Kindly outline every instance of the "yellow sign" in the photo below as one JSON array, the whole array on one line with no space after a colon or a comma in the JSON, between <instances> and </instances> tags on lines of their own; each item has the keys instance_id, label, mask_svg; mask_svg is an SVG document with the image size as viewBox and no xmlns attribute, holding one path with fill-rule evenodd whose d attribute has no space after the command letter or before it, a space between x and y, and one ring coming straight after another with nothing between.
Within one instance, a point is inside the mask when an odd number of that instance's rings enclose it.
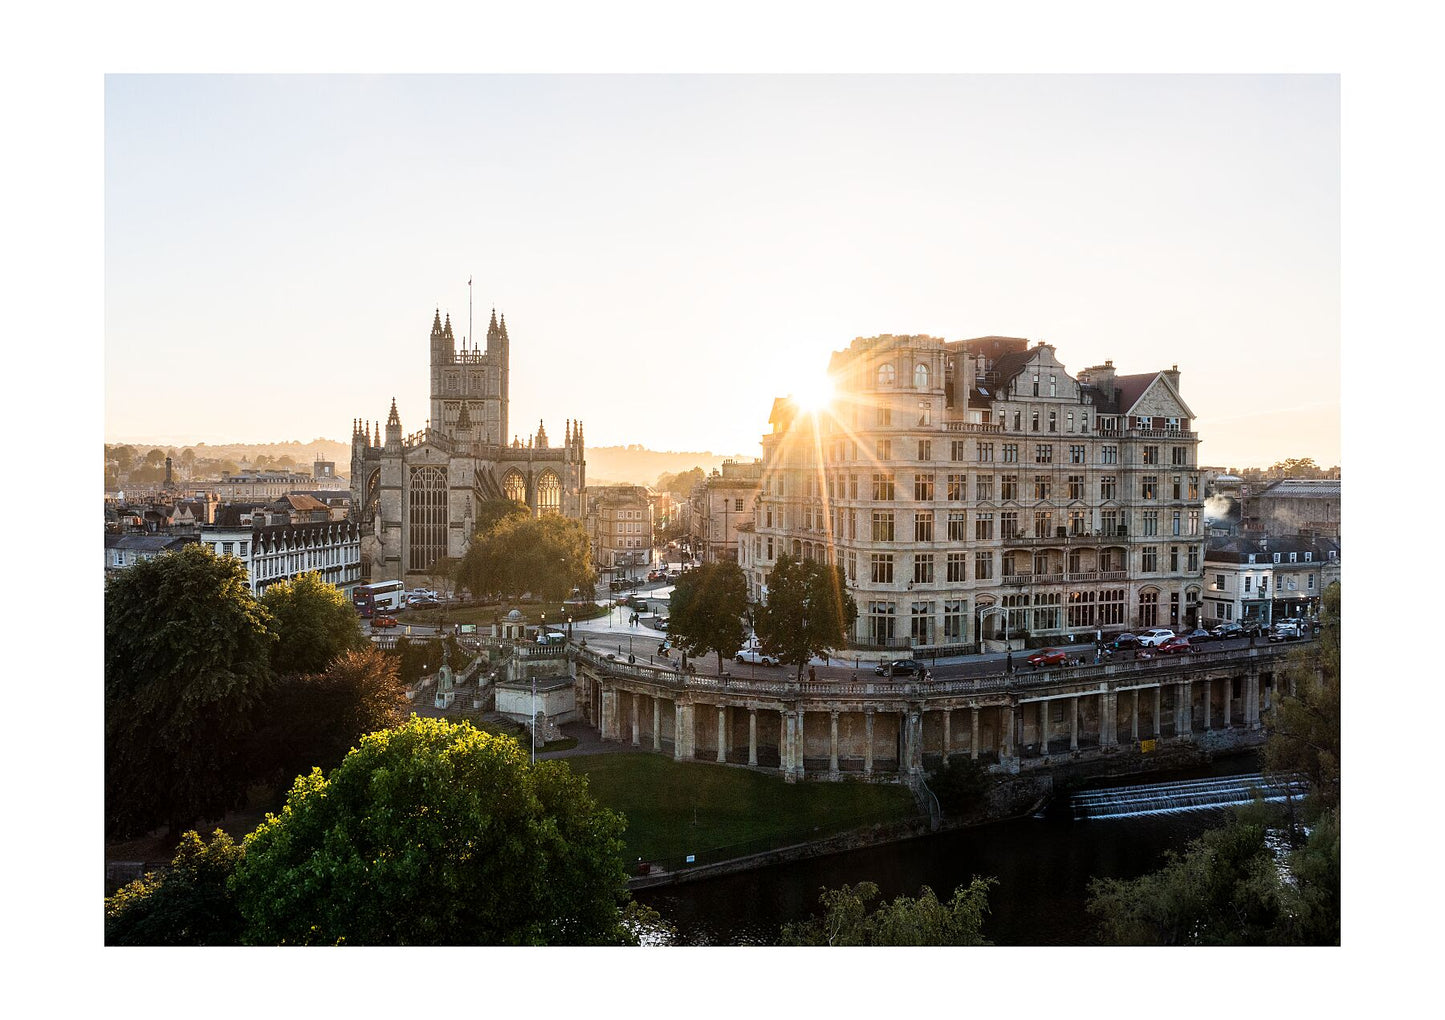
<instances>
[{"instance_id":1,"label":"yellow sign","mask_svg":"<svg viewBox=\"0 0 1445 1020\"><path fill-rule=\"evenodd\" d=\"M1149 739L1140 741L1140 750L1144 753L1149 753L1156 750L1156 739Z\"/></svg>"}]
</instances>

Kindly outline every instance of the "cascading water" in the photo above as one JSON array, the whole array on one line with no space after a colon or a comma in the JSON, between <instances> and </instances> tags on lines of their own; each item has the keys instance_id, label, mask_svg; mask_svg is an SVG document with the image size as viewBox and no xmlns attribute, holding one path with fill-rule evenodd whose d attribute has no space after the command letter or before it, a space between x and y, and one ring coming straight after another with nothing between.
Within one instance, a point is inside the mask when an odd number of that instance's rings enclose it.
<instances>
[{"instance_id":1,"label":"cascading water","mask_svg":"<svg viewBox=\"0 0 1445 1020\"><path fill-rule=\"evenodd\" d=\"M1253 774L1113 788L1074 793L1069 800L1073 818L1077 820L1122 818L1243 805L1253 802L1257 795L1267 802L1278 802L1305 796L1307 785L1300 779L1266 778L1257 772Z\"/></svg>"}]
</instances>

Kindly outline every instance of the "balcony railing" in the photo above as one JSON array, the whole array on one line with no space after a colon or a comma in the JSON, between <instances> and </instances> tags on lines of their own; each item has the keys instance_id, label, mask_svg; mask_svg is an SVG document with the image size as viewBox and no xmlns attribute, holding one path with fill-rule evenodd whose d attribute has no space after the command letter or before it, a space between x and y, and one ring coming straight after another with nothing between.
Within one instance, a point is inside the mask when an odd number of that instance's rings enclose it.
<instances>
[{"instance_id":1,"label":"balcony railing","mask_svg":"<svg viewBox=\"0 0 1445 1020\"><path fill-rule=\"evenodd\" d=\"M1087 533L1070 533L1065 529L1057 529L1052 536L1043 537L1022 533L1003 536L1004 545L1020 545L1094 544L1102 542L1112 542L1126 537L1122 530L1107 531L1103 530Z\"/></svg>"},{"instance_id":2,"label":"balcony railing","mask_svg":"<svg viewBox=\"0 0 1445 1020\"><path fill-rule=\"evenodd\" d=\"M992 424L965 422L944 422L945 431L984 434L1002 434L1005 430L1002 424Z\"/></svg>"}]
</instances>

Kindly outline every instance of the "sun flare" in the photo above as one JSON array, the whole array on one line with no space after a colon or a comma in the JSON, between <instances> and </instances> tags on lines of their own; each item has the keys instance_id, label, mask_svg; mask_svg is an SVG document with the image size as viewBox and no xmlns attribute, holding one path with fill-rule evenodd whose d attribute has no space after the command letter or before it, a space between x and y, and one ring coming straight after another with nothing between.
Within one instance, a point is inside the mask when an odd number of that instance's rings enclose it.
<instances>
[{"instance_id":1,"label":"sun flare","mask_svg":"<svg viewBox=\"0 0 1445 1020\"><path fill-rule=\"evenodd\" d=\"M824 376L811 379L801 380L795 384L793 399L802 410L809 412L818 412L828 406L835 396L835 389L831 378Z\"/></svg>"}]
</instances>

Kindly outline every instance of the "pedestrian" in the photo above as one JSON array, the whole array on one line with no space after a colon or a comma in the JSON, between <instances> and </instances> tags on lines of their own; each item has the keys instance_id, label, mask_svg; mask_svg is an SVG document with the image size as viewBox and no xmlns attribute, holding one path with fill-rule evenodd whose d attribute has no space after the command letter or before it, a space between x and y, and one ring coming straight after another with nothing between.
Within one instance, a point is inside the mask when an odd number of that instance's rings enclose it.
<instances>
[{"instance_id":1,"label":"pedestrian","mask_svg":"<svg viewBox=\"0 0 1445 1020\"><path fill-rule=\"evenodd\" d=\"M1008 649L1006 655L1006 672L1010 674L1014 671L1013 661L1011 649Z\"/></svg>"},{"instance_id":2,"label":"pedestrian","mask_svg":"<svg viewBox=\"0 0 1445 1020\"><path fill-rule=\"evenodd\" d=\"M814 667L811 665L809 666L808 677L809 681L811 682L816 680L816 675Z\"/></svg>"}]
</instances>

